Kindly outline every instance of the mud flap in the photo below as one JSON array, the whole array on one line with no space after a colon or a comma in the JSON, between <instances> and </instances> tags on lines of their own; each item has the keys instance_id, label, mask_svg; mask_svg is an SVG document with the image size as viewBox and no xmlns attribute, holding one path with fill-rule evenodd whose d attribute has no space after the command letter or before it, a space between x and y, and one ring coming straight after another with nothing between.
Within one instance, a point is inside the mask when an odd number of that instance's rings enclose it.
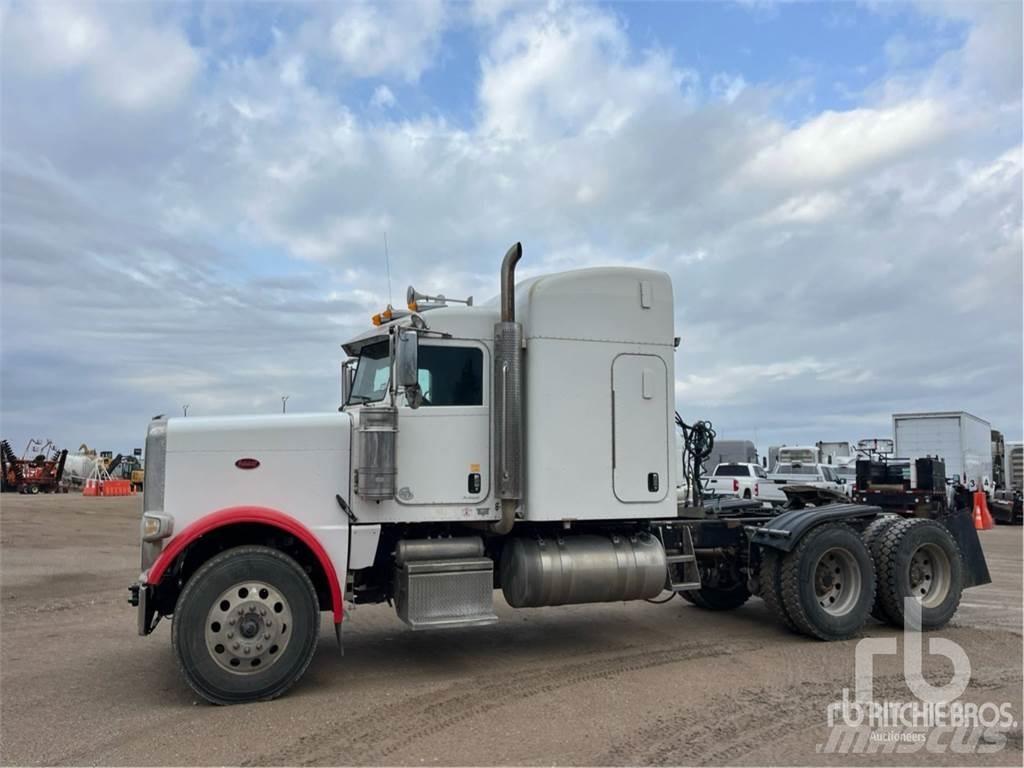
<instances>
[{"instance_id":1,"label":"mud flap","mask_svg":"<svg viewBox=\"0 0 1024 768\"><path fill-rule=\"evenodd\" d=\"M339 656L344 657L343 628L345 622L341 621L334 624L337 643L338 643Z\"/></svg>"},{"instance_id":2,"label":"mud flap","mask_svg":"<svg viewBox=\"0 0 1024 768\"><path fill-rule=\"evenodd\" d=\"M982 547L969 507L961 507L941 520L953 536L959 547L964 567L964 588L991 583L991 579Z\"/></svg>"}]
</instances>

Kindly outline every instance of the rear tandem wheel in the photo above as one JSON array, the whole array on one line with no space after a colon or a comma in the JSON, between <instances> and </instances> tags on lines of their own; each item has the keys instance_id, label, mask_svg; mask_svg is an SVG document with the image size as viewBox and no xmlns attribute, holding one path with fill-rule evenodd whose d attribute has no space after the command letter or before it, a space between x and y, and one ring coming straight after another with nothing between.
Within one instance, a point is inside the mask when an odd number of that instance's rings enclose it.
<instances>
[{"instance_id":1,"label":"rear tandem wheel","mask_svg":"<svg viewBox=\"0 0 1024 768\"><path fill-rule=\"evenodd\" d=\"M762 553L761 586L765 601L786 624L800 633L823 640L838 640L850 638L858 633L867 619L875 597L875 570L871 556L858 533L849 525L842 523L826 523L808 532L790 553L773 552L766 548Z\"/></svg>"}]
</instances>

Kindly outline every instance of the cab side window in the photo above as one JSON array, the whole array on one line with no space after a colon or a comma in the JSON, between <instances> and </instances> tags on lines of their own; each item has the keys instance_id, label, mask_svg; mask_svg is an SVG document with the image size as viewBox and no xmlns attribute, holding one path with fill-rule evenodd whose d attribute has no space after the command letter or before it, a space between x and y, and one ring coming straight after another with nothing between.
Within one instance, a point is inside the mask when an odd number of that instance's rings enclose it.
<instances>
[{"instance_id":1,"label":"cab side window","mask_svg":"<svg viewBox=\"0 0 1024 768\"><path fill-rule=\"evenodd\" d=\"M418 378L423 397L423 406L483 406L483 354L481 349L473 347L464 347L420 345L418 356Z\"/></svg>"}]
</instances>

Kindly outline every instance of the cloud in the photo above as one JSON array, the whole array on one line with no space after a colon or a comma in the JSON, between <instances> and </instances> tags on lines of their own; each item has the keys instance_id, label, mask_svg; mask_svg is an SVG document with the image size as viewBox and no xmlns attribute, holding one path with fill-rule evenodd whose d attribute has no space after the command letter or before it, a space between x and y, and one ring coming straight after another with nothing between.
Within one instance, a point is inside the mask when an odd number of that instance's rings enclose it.
<instances>
[{"instance_id":1,"label":"cloud","mask_svg":"<svg viewBox=\"0 0 1024 768\"><path fill-rule=\"evenodd\" d=\"M853 173L867 171L897 159L902 159L942 138L952 127L953 116L948 114L942 105L932 100L916 100L885 108L863 108L842 112L828 111L785 133L759 153L749 165L748 172L756 180L777 182L791 178L813 182L826 182L839 180Z\"/></svg>"},{"instance_id":2,"label":"cloud","mask_svg":"<svg viewBox=\"0 0 1024 768\"><path fill-rule=\"evenodd\" d=\"M411 0L384 6L363 2L347 3L331 23L329 36L331 51L347 70L360 77L371 77L393 74L412 82L416 81L433 60L446 19L445 10L440 0Z\"/></svg>"},{"instance_id":3,"label":"cloud","mask_svg":"<svg viewBox=\"0 0 1024 768\"><path fill-rule=\"evenodd\" d=\"M47 78L70 77L82 80L96 99L121 110L149 110L171 106L184 96L199 70L199 57L180 30L168 24L152 23L130 11L115 23L103 17L97 7L84 3L45 2L19 5L7 10L4 28L4 67Z\"/></svg>"},{"instance_id":4,"label":"cloud","mask_svg":"<svg viewBox=\"0 0 1024 768\"><path fill-rule=\"evenodd\" d=\"M379 85L374 91L370 101L370 105L377 108L384 109L392 107L396 104L396 99L391 89L384 85Z\"/></svg>"},{"instance_id":5,"label":"cloud","mask_svg":"<svg viewBox=\"0 0 1024 768\"><path fill-rule=\"evenodd\" d=\"M631 50L624 28L611 16L586 7L553 7L547 10L514 18L498 32L483 62L479 97L483 110L482 127L486 132L501 138L542 140L588 132L613 133L640 111L663 100L669 105L678 104L698 80L694 72L674 67L668 54L655 50L646 51L636 63L630 61Z\"/></svg>"}]
</instances>

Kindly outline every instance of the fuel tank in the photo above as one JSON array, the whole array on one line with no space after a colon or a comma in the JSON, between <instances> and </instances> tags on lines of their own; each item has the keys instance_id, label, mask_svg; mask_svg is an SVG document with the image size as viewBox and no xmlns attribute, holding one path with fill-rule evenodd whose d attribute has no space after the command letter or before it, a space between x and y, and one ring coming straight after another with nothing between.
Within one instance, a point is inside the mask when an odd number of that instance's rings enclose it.
<instances>
[{"instance_id":1,"label":"fuel tank","mask_svg":"<svg viewBox=\"0 0 1024 768\"><path fill-rule=\"evenodd\" d=\"M505 544L500 563L500 582L506 601L513 607L533 607L583 603L623 601L656 597L666 584L667 568L666 556L660 541L648 532L626 535L574 535L557 538L537 538L517 537Z\"/></svg>"}]
</instances>

